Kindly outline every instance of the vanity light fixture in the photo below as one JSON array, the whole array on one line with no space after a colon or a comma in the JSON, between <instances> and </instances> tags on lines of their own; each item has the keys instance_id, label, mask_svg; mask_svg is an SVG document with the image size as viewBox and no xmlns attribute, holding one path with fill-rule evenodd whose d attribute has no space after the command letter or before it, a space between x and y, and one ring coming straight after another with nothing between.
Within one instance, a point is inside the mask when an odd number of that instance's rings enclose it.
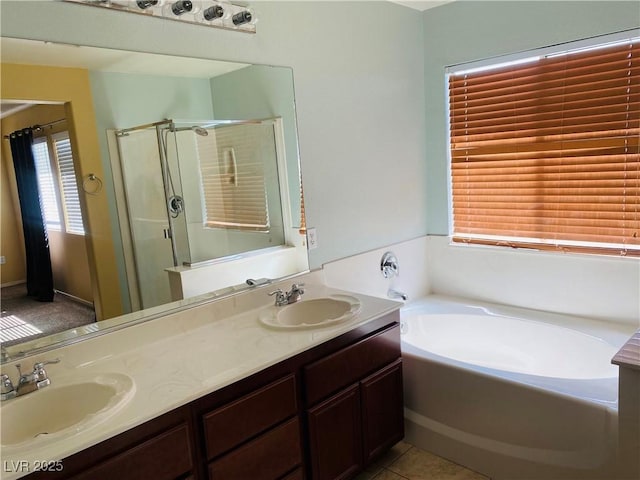
<instances>
[{"instance_id":1,"label":"vanity light fixture","mask_svg":"<svg viewBox=\"0 0 640 480\"><path fill-rule=\"evenodd\" d=\"M256 33L256 25L257 19L254 11L245 4L237 4L225 1L213 0L63 0L61 1L117 10L123 12L134 13L161 18L208 26L212 27L249 33Z\"/></svg>"}]
</instances>

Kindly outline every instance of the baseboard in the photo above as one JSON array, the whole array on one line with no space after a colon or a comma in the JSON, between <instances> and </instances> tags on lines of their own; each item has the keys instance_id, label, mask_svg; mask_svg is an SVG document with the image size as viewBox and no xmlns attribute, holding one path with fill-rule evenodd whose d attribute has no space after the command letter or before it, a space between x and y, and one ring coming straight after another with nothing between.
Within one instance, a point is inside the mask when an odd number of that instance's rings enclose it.
<instances>
[{"instance_id":1,"label":"baseboard","mask_svg":"<svg viewBox=\"0 0 640 480\"><path fill-rule=\"evenodd\" d=\"M62 291L53 289L57 295L58 294L63 295L69 299L82 304L93 308L94 304L93 303L83 299Z\"/></svg>"},{"instance_id":2,"label":"baseboard","mask_svg":"<svg viewBox=\"0 0 640 480\"><path fill-rule=\"evenodd\" d=\"M13 286L26 283L26 280L19 280L15 281L12 281L0 284L0 288L10 287Z\"/></svg>"}]
</instances>

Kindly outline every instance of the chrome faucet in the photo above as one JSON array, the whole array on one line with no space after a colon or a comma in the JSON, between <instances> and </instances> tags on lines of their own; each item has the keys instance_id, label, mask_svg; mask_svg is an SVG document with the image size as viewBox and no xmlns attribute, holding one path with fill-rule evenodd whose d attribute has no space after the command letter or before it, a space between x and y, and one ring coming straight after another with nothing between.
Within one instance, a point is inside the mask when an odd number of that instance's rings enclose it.
<instances>
[{"instance_id":1,"label":"chrome faucet","mask_svg":"<svg viewBox=\"0 0 640 480\"><path fill-rule=\"evenodd\" d=\"M59 363L60 359L54 359L56 360L35 363L32 372L24 374L21 371L21 364L16 364L19 374L18 386L15 389L15 396L19 396L27 394L45 387L51 384L51 382L44 368L45 365ZM2 375L2 388L4 393L5 385L6 383L8 389L11 382L7 375Z\"/></svg>"},{"instance_id":2,"label":"chrome faucet","mask_svg":"<svg viewBox=\"0 0 640 480\"><path fill-rule=\"evenodd\" d=\"M270 296L275 295L275 306L282 306L290 304L295 303L301 299L304 292L304 284L293 284L291 290L285 293L281 289L277 289L277 290L268 294Z\"/></svg>"},{"instance_id":3,"label":"chrome faucet","mask_svg":"<svg viewBox=\"0 0 640 480\"><path fill-rule=\"evenodd\" d=\"M404 293L394 289L389 289L387 293L387 296L392 299L400 299L404 301L406 301L408 298L407 294Z\"/></svg>"}]
</instances>

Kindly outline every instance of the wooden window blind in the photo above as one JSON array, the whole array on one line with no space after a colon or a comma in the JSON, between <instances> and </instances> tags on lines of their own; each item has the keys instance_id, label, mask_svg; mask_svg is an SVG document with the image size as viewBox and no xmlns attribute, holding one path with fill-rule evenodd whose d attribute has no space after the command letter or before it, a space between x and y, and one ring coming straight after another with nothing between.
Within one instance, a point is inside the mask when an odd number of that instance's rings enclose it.
<instances>
[{"instance_id":1,"label":"wooden window blind","mask_svg":"<svg viewBox=\"0 0 640 480\"><path fill-rule=\"evenodd\" d=\"M453 225L453 241L520 247L545 248L640 256L640 40L623 44L541 58L533 62L489 70L448 75Z\"/></svg>"},{"instance_id":2,"label":"wooden window blind","mask_svg":"<svg viewBox=\"0 0 640 480\"><path fill-rule=\"evenodd\" d=\"M269 125L236 125L211 129L207 137L197 137L197 143L203 195L204 213L204 227L269 232L270 226L264 167L261 152L265 144L273 145L273 141L264 142L265 135L273 137L273 128Z\"/></svg>"}]
</instances>

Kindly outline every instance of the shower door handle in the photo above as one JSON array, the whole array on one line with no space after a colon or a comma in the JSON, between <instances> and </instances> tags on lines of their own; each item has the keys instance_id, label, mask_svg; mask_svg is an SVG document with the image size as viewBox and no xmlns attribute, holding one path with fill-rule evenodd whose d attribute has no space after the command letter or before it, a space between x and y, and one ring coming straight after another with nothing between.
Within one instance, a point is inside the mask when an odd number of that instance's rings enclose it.
<instances>
[{"instance_id":1,"label":"shower door handle","mask_svg":"<svg viewBox=\"0 0 640 480\"><path fill-rule=\"evenodd\" d=\"M235 149L232 147L224 150L224 155L228 158L227 167L227 173L229 176L229 183L233 184L234 186L238 186L238 181L237 162L235 153Z\"/></svg>"}]
</instances>

